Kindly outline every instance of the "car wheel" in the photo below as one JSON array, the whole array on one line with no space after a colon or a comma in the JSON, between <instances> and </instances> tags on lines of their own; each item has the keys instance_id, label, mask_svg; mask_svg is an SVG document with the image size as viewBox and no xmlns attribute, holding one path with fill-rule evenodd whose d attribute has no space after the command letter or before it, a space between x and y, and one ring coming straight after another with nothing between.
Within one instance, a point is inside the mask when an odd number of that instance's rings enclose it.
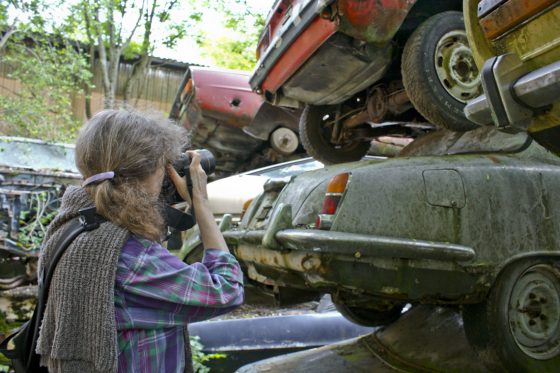
<instances>
[{"instance_id":1,"label":"car wheel","mask_svg":"<svg viewBox=\"0 0 560 373\"><path fill-rule=\"evenodd\" d=\"M465 306L463 312L465 331L470 343L487 366L493 370L504 371L523 371L548 372L557 371L560 366L560 276L559 263L552 260L535 258L528 260L520 261L509 265L497 279L486 300L480 304Z\"/></svg>"},{"instance_id":2,"label":"car wheel","mask_svg":"<svg viewBox=\"0 0 560 373\"><path fill-rule=\"evenodd\" d=\"M478 127L465 117L463 110L468 101L479 96L482 92L479 74L473 55L468 43L462 13L455 11L447 11L433 16L420 25L412 34L407 41L404 48L401 65L403 82L406 91L415 108L430 122L441 127L456 131L466 131Z\"/></svg>"},{"instance_id":3,"label":"car wheel","mask_svg":"<svg viewBox=\"0 0 560 373\"><path fill-rule=\"evenodd\" d=\"M360 160L366 155L370 147L370 142L357 140L348 138L349 131L342 132L339 137L340 141L336 143L332 142L332 137L334 125L334 120L336 112L336 106L317 106L307 105L303 111L300 121L300 129L299 129L301 141L308 154L315 159L325 164L331 164L348 162Z\"/></svg>"},{"instance_id":4,"label":"car wheel","mask_svg":"<svg viewBox=\"0 0 560 373\"><path fill-rule=\"evenodd\" d=\"M388 325L397 320L401 315L404 305L395 305L384 310L377 310L373 309L349 306L342 302L337 300L333 302L338 312L348 320L360 325L372 327Z\"/></svg>"},{"instance_id":5,"label":"car wheel","mask_svg":"<svg viewBox=\"0 0 560 373\"><path fill-rule=\"evenodd\" d=\"M290 155L294 153L297 149L299 145L299 142L297 134L289 128L281 127L273 131L270 137L270 143L271 147L279 153L283 155Z\"/></svg>"}]
</instances>

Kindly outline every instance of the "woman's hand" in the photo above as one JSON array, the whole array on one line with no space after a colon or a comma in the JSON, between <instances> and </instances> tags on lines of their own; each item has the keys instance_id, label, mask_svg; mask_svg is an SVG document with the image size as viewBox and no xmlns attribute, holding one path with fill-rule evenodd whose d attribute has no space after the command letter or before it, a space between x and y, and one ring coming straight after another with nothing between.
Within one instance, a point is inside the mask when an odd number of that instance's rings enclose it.
<instances>
[{"instance_id":1,"label":"woman's hand","mask_svg":"<svg viewBox=\"0 0 560 373\"><path fill-rule=\"evenodd\" d=\"M200 156L197 152L193 151L187 151L187 154L191 157L190 171L193 189L193 198L195 203L197 202L208 201L207 186L207 176L205 172L200 163Z\"/></svg>"},{"instance_id":2,"label":"woman's hand","mask_svg":"<svg viewBox=\"0 0 560 373\"><path fill-rule=\"evenodd\" d=\"M192 183L193 202L195 209L196 218L200 233L202 243L205 249L212 248L229 252L227 245L215 221L214 216L208 204L207 185L207 176L200 163L200 158L199 154L193 151L187 151L188 154L191 159L190 168L190 172ZM172 166L168 165L167 169L170 177L182 198L190 202L190 197L187 188L186 179L179 176Z\"/></svg>"},{"instance_id":3,"label":"woman's hand","mask_svg":"<svg viewBox=\"0 0 560 373\"><path fill-rule=\"evenodd\" d=\"M198 153L193 151L186 151L191 160L189 169L192 183L192 190L194 198L194 203L204 202L208 200L207 189L207 176L200 163L200 157ZM188 192L186 178L179 175L172 165L167 165L167 170L168 174L175 186L180 196L191 206L193 202Z\"/></svg>"},{"instance_id":4,"label":"woman's hand","mask_svg":"<svg viewBox=\"0 0 560 373\"><path fill-rule=\"evenodd\" d=\"M186 178L179 175L172 165L167 165L166 167L168 175L175 186L177 191L183 200L187 202L189 206L192 206L192 201L188 191L187 185Z\"/></svg>"}]
</instances>

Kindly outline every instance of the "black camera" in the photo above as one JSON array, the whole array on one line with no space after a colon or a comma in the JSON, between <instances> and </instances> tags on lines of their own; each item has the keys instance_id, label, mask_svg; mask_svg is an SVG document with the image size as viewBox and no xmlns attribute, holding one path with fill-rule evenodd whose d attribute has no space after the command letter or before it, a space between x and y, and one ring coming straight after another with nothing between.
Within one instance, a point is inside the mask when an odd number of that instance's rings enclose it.
<instances>
[{"instance_id":1,"label":"black camera","mask_svg":"<svg viewBox=\"0 0 560 373\"><path fill-rule=\"evenodd\" d=\"M184 201L177 191L175 185L167 174L165 174L161 191L161 197L165 203L166 207L166 221L168 226L180 231L190 229L196 222L192 205L188 214L170 206ZM191 159L188 154L183 153L178 160L173 163L174 168L181 177L186 177L188 191L192 198L192 183L190 173L190 169ZM200 164L207 175L214 173L216 163L214 155L209 150L203 149L193 150L198 153L200 157Z\"/></svg>"},{"instance_id":2,"label":"black camera","mask_svg":"<svg viewBox=\"0 0 560 373\"><path fill-rule=\"evenodd\" d=\"M166 173L162 185L161 196L167 205L173 205L184 201L177 191L172 181ZM191 189L192 185L190 178L190 169L191 159L188 154L182 153L179 159L173 163L173 167L181 177L187 177L187 184L189 188L189 193L193 194ZM214 155L206 149L193 150L200 155L200 163L207 176L213 173L215 169L216 163Z\"/></svg>"}]
</instances>

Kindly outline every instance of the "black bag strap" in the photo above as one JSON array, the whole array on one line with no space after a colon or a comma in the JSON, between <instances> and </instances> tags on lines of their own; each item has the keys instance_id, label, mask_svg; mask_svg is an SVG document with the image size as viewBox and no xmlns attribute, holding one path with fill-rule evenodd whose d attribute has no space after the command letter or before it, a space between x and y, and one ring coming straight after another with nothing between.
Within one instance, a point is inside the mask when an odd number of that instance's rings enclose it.
<instances>
[{"instance_id":1,"label":"black bag strap","mask_svg":"<svg viewBox=\"0 0 560 373\"><path fill-rule=\"evenodd\" d=\"M64 231L59 239L56 243L56 247L52 257L48 263L45 263L42 283L39 287L38 296L38 302L35 310L38 318L33 333L33 340L30 354L34 354L39 332L40 326L42 322L44 310L45 310L52 278L57 265L62 256L70 245L82 232L96 229L105 219L96 213L95 207L85 209L79 210L80 216L71 220L70 224ZM29 356L28 362L34 360Z\"/></svg>"}]
</instances>

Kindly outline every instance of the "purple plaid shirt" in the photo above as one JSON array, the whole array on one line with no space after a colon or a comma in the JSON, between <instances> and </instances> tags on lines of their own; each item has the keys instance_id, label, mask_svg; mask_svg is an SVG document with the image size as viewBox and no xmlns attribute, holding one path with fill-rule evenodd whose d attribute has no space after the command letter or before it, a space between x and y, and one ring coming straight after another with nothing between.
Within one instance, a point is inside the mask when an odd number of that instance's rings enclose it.
<instances>
[{"instance_id":1,"label":"purple plaid shirt","mask_svg":"<svg viewBox=\"0 0 560 373\"><path fill-rule=\"evenodd\" d=\"M167 372L183 372L185 361L185 341L183 335L183 329L188 323L208 319L232 310L243 302L243 275L238 263L232 255L223 251L214 249L206 250L202 263L187 265L158 244L132 235L122 248L117 267L115 290L115 307L118 336L118 372L152 373Z\"/></svg>"}]
</instances>

